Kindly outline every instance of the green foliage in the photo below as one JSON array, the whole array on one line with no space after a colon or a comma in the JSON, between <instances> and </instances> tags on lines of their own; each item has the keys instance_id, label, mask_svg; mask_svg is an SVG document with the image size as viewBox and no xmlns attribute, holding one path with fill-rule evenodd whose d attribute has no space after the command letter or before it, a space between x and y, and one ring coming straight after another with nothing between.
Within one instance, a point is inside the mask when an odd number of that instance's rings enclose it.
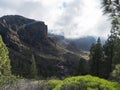
<instances>
[{"instance_id":1,"label":"green foliage","mask_svg":"<svg viewBox=\"0 0 120 90\"><path fill-rule=\"evenodd\" d=\"M107 68L106 66L106 74L109 74L107 75L109 78L110 73L114 70L116 64L120 64L120 12L119 14L120 10L120 1L118 0L102 0L103 2L104 12L108 14L110 14L110 16L112 20L111 25L112 25L111 30L111 34L108 38L104 46L104 51L105 55L104 56L106 64Z\"/></svg>"},{"instance_id":2,"label":"green foliage","mask_svg":"<svg viewBox=\"0 0 120 90\"><path fill-rule=\"evenodd\" d=\"M119 82L120 82L120 64L119 64L115 66L115 68L112 73L112 76L114 79L115 80Z\"/></svg>"},{"instance_id":3,"label":"green foliage","mask_svg":"<svg viewBox=\"0 0 120 90\"><path fill-rule=\"evenodd\" d=\"M106 72L107 75L108 73L107 77L109 77L111 72L115 69L115 65L118 64L120 64L120 38L117 36L116 36L115 32L111 32L111 34L108 38L104 46L104 57L105 61L106 65L105 63L106 68L105 72Z\"/></svg>"},{"instance_id":4,"label":"green foliage","mask_svg":"<svg viewBox=\"0 0 120 90\"><path fill-rule=\"evenodd\" d=\"M100 75L101 71L102 67L101 68L101 63L103 60L103 49L101 43L100 38L98 38L97 43L95 45L93 44L90 51L90 68L91 66L90 72L91 74L97 76L102 76Z\"/></svg>"},{"instance_id":5,"label":"green foliage","mask_svg":"<svg viewBox=\"0 0 120 90\"><path fill-rule=\"evenodd\" d=\"M102 79L101 79L97 77L93 77L89 75L85 76L81 76L66 78L65 81L64 79L62 83L57 84L55 88L52 90L119 90L120 86L120 84L118 83L112 82Z\"/></svg>"},{"instance_id":6,"label":"green foliage","mask_svg":"<svg viewBox=\"0 0 120 90\"><path fill-rule=\"evenodd\" d=\"M120 1L118 0L101 0L104 2L102 3L104 8L104 12L107 13L112 14L110 15L114 18L115 16L115 19L117 15L119 17L120 12L119 14L120 8Z\"/></svg>"},{"instance_id":7,"label":"green foliage","mask_svg":"<svg viewBox=\"0 0 120 90\"><path fill-rule=\"evenodd\" d=\"M115 55L113 55L114 53L114 46L115 42L114 44L115 38L113 35L110 35L105 43L105 45L103 47L104 55L105 63L104 67L105 65L105 69L106 77L109 77L111 72L112 72L113 56Z\"/></svg>"},{"instance_id":8,"label":"green foliage","mask_svg":"<svg viewBox=\"0 0 120 90\"><path fill-rule=\"evenodd\" d=\"M38 73L37 69L35 59L34 55L32 55L32 60L31 69L30 74L31 72L30 77L33 78L37 78L37 71Z\"/></svg>"},{"instance_id":9,"label":"green foliage","mask_svg":"<svg viewBox=\"0 0 120 90\"><path fill-rule=\"evenodd\" d=\"M8 51L4 43L3 42L1 36L0 38L0 75L11 75L11 70L9 69L11 69L9 56L8 55Z\"/></svg>"},{"instance_id":10,"label":"green foliage","mask_svg":"<svg viewBox=\"0 0 120 90\"><path fill-rule=\"evenodd\" d=\"M63 82L60 80L49 80L46 84L47 89L52 90L56 87L56 85L60 84L61 83Z\"/></svg>"},{"instance_id":11,"label":"green foliage","mask_svg":"<svg viewBox=\"0 0 120 90\"><path fill-rule=\"evenodd\" d=\"M120 39L118 38L116 38L114 44L113 59L112 57L113 61L113 70L115 67L115 65L120 64Z\"/></svg>"},{"instance_id":12,"label":"green foliage","mask_svg":"<svg viewBox=\"0 0 120 90\"><path fill-rule=\"evenodd\" d=\"M8 55L8 51L5 45L2 40L1 35L0 38L0 90L4 89L6 85L11 85L12 84L16 81L16 77L15 76L11 76L11 69L10 60Z\"/></svg>"},{"instance_id":13,"label":"green foliage","mask_svg":"<svg viewBox=\"0 0 120 90\"><path fill-rule=\"evenodd\" d=\"M19 54L14 51L14 50L9 48L9 52L11 59L11 67L12 65L11 70L13 75L14 73L14 75L24 77L29 78L30 74L31 65L32 59L32 55L31 57L32 53L27 49L22 49L24 48L21 49L22 53L23 54ZM30 61L31 59L31 63ZM26 57L23 57L24 56Z\"/></svg>"},{"instance_id":14,"label":"green foliage","mask_svg":"<svg viewBox=\"0 0 120 90\"><path fill-rule=\"evenodd\" d=\"M108 80L97 78L99 77L95 77L88 75L84 76L80 76L70 77L63 80L44 80L36 81L32 80L20 79L16 79L16 77L12 76L11 77L7 77L7 78L3 76L1 79L0 77L0 88L2 85L2 89L1 87L0 90L2 90L3 87L5 88L3 90L24 90L22 89L29 90L119 90L120 86L120 83L107 81ZM5 80L4 82L1 80ZM2 82L4 85L1 84ZM5 89L6 88L8 89Z\"/></svg>"},{"instance_id":15,"label":"green foliage","mask_svg":"<svg viewBox=\"0 0 120 90\"><path fill-rule=\"evenodd\" d=\"M2 76L4 75L0 76L0 90L5 90L5 87L9 85L9 86L15 84L15 83L17 80L18 79L14 76Z\"/></svg>"}]
</instances>

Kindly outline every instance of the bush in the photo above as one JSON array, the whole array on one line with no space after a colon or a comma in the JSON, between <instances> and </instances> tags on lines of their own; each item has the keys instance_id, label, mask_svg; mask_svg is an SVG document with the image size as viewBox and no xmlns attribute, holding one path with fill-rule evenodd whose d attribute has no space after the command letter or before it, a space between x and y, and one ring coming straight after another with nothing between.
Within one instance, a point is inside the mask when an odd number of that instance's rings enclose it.
<instances>
[{"instance_id":1,"label":"bush","mask_svg":"<svg viewBox=\"0 0 120 90\"><path fill-rule=\"evenodd\" d=\"M9 86L14 84L17 80L18 79L14 76L0 76L0 90L3 90L1 89L5 90L5 86L6 88L9 84Z\"/></svg>"},{"instance_id":2,"label":"bush","mask_svg":"<svg viewBox=\"0 0 120 90\"><path fill-rule=\"evenodd\" d=\"M115 82L111 82L103 79L97 78L99 77L95 77L88 75L86 76L79 76L75 77L67 78L65 80L64 79L62 83L57 84L55 88L52 90L119 90L120 86L120 84Z\"/></svg>"},{"instance_id":3,"label":"bush","mask_svg":"<svg viewBox=\"0 0 120 90\"><path fill-rule=\"evenodd\" d=\"M60 80L49 80L46 84L47 89L49 90L53 90L56 86L57 85L63 82Z\"/></svg>"},{"instance_id":4,"label":"bush","mask_svg":"<svg viewBox=\"0 0 120 90\"><path fill-rule=\"evenodd\" d=\"M63 81L59 80L39 80L41 81L27 80L23 79L23 82L22 79L17 79L19 80L16 85L15 80L16 82L16 77L12 76L7 78L3 76L4 77L0 78L0 85L5 88L2 90L115 90L120 90L120 83L107 81L108 80L97 78L99 77L95 77L88 75L84 76L79 76L67 78L64 80ZM1 87L0 90L1 90L3 89ZM8 88L6 89L6 85ZM23 87L24 85L24 89ZM10 85L12 86L9 86Z\"/></svg>"},{"instance_id":5,"label":"bush","mask_svg":"<svg viewBox=\"0 0 120 90\"><path fill-rule=\"evenodd\" d=\"M11 71L10 60L8 54L8 50L6 46L3 42L1 36L0 37L0 75L4 75L7 76L11 75Z\"/></svg>"},{"instance_id":6,"label":"bush","mask_svg":"<svg viewBox=\"0 0 120 90\"><path fill-rule=\"evenodd\" d=\"M120 64L119 64L115 66L115 68L112 73L112 78L116 81L120 82Z\"/></svg>"}]
</instances>

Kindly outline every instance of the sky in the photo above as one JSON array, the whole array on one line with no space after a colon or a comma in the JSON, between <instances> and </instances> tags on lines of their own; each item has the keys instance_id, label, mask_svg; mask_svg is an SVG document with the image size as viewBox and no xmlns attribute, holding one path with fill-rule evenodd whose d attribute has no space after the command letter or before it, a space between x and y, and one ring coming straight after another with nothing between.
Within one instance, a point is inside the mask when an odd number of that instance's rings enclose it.
<instances>
[{"instance_id":1,"label":"sky","mask_svg":"<svg viewBox=\"0 0 120 90\"><path fill-rule=\"evenodd\" d=\"M22 15L22 16L38 20L42 21L46 22L45 23L48 27L48 31L52 33L57 34L63 35L67 38L77 38L85 36L105 37L105 39L108 35L110 31L111 23L110 25L110 20L108 16L103 14L101 6L101 0L0 0L0 17L1 17L5 15Z\"/></svg>"}]
</instances>

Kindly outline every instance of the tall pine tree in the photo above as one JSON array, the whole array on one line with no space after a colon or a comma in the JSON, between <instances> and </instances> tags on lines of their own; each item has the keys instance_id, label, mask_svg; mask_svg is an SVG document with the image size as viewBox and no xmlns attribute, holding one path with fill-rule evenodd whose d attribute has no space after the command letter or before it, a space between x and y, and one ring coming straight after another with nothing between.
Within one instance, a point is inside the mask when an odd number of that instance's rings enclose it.
<instances>
[{"instance_id":1,"label":"tall pine tree","mask_svg":"<svg viewBox=\"0 0 120 90\"><path fill-rule=\"evenodd\" d=\"M103 52L100 38L98 38L97 43L92 45L90 52L90 68L91 66L90 70L91 74L96 76L100 76L101 78L100 72L101 74L101 63L103 59Z\"/></svg>"},{"instance_id":2,"label":"tall pine tree","mask_svg":"<svg viewBox=\"0 0 120 90\"><path fill-rule=\"evenodd\" d=\"M106 71L110 76L110 74L115 67L115 65L120 63L120 0L103 0L104 12L110 14L110 16L112 20L111 25L112 25L111 30L111 34L108 38L104 46L104 51L105 55L106 65L108 66Z\"/></svg>"},{"instance_id":3,"label":"tall pine tree","mask_svg":"<svg viewBox=\"0 0 120 90\"><path fill-rule=\"evenodd\" d=\"M32 55L32 62L30 72L31 73L30 76L32 78L37 78L37 73L38 71L37 70L36 63L34 55Z\"/></svg>"},{"instance_id":4,"label":"tall pine tree","mask_svg":"<svg viewBox=\"0 0 120 90\"><path fill-rule=\"evenodd\" d=\"M11 71L10 60L8 55L8 51L5 45L2 40L1 35L0 37L0 75L5 75L3 76L11 75Z\"/></svg>"},{"instance_id":5,"label":"tall pine tree","mask_svg":"<svg viewBox=\"0 0 120 90\"><path fill-rule=\"evenodd\" d=\"M115 44L114 41L115 43L115 38L112 34L108 37L107 42L106 40L104 47L103 45L104 51L105 67L107 68L105 68L106 72L106 77L110 77L109 76L112 71L113 58L114 52L113 54Z\"/></svg>"}]
</instances>

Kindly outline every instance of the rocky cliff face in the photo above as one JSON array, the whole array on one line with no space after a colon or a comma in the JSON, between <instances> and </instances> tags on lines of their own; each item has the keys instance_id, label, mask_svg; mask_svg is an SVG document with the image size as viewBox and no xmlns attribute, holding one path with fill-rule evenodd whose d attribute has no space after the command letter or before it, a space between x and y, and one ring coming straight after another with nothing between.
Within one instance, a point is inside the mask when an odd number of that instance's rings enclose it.
<instances>
[{"instance_id":1,"label":"rocky cliff face","mask_svg":"<svg viewBox=\"0 0 120 90\"><path fill-rule=\"evenodd\" d=\"M24 76L25 77L29 77L31 72L30 71L31 64L32 62L31 57L32 59L32 55L34 55L38 72L38 76L46 76L44 77L52 76L56 76L75 75L85 73L87 72L83 72L79 71L80 65L84 66L81 61L86 62L83 58L80 57L80 55L73 52L65 49L66 48L61 47L58 45L56 43L52 38L48 37L47 32L47 27L44 23L44 22L32 20L33 19L28 19L24 17L16 15L13 16L11 15L7 16L5 16L0 18L0 34L2 37L4 42L8 48L10 53L9 55L11 60L12 69L12 73L16 75Z\"/></svg>"},{"instance_id":2,"label":"rocky cliff face","mask_svg":"<svg viewBox=\"0 0 120 90\"><path fill-rule=\"evenodd\" d=\"M18 35L21 37L19 37L21 41L22 41L26 42L30 44L34 44L35 43L36 44L40 42L42 38L43 39L47 38L47 26L42 22L34 21L36 22L33 22L23 26L23 28L22 28L18 31Z\"/></svg>"},{"instance_id":3,"label":"rocky cliff face","mask_svg":"<svg viewBox=\"0 0 120 90\"><path fill-rule=\"evenodd\" d=\"M10 45L10 48L12 44L14 49L14 45L16 45L16 47L21 46L19 45L23 43L21 42L24 42L28 44L36 44L36 43L41 41L39 40L46 38L47 36L47 27L44 23L44 22L37 21L29 19L27 19L21 16L16 16L18 15L12 16L13 15L9 16L5 16L1 18L0 19L0 32L2 36L4 41L7 45L9 47Z\"/></svg>"}]
</instances>

